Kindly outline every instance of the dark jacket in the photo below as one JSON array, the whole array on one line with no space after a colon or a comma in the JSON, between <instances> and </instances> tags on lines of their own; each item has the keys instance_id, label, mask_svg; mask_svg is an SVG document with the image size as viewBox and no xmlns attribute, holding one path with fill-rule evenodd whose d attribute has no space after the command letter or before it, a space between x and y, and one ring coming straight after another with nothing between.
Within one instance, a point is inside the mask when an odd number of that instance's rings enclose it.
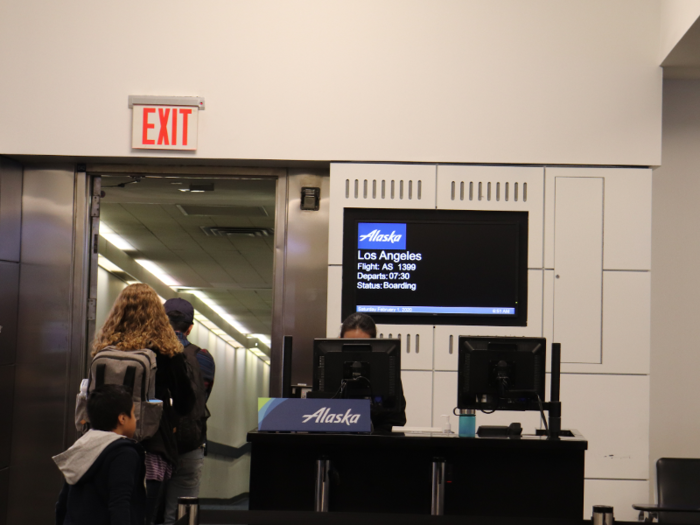
<instances>
[{"instance_id":1,"label":"dark jacket","mask_svg":"<svg viewBox=\"0 0 700 525\"><path fill-rule=\"evenodd\" d=\"M180 417L176 438L179 454L185 454L202 446L206 441L207 420L210 414L206 406L207 394L198 358L202 350L197 346L191 343L185 346L184 353L187 361L190 380L195 396L195 402L192 410L185 416Z\"/></svg>"},{"instance_id":2,"label":"dark jacket","mask_svg":"<svg viewBox=\"0 0 700 525\"><path fill-rule=\"evenodd\" d=\"M56 525L144 525L146 504L144 451L142 447L134 441L109 432L91 431L84 436L70 449L54 459L66 478L56 506Z\"/></svg>"},{"instance_id":3,"label":"dark jacket","mask_svg":"<svg viewBox=\"0 0 700 525\"><path fill-rule=\"evenodd\" d=\"M402 383L400 380L396 399L393 407L389 408L382 408L373 406L371 410L371 419L375 431L384 432L391 432L392 426L405 426L406 422L406 417L405 413L406 405L406 401L404 396Z\"/></svg>"},{"instance_id":4,"label":"dark jacket","mask_svg":"<svg viewBox=\"0 0 700 525\"><path fill-rule=\"evenodd\" d=\"M196 400L189 380L186 361L183 353L177 354L171 358L161 354L157 349L152 349L156 353L157 367L155 392L156 398L163 400L163 414L159 428L154 436L141 442L147 452L160 454L175 467L177 463L178 453L175 434L180 417L190 413Z\"/></svg>"}]
</instances>

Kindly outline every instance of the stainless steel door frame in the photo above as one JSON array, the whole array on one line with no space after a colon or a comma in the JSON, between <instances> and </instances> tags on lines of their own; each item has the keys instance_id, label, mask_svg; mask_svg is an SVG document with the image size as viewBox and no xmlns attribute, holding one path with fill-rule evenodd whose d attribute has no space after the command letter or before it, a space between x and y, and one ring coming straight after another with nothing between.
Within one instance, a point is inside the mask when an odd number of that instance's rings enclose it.
<instances>
[{"instance_id":1,"label":"stainless steel door frame","mask_svg":"<svg viewBox=\"0 0 700 525\"><path fill-rule=\"evenodd\" d=\"M81 380L86 377L87 365L90 351L89 347L94 335L95 325L95 309L97 290L97 246L99 230L99 210L101 187L101 178L88 176L83 165L79 166L75 175L73 212L73 246L71 303L72 307L71 332L71 347L67 375L64 438L66 449L78 438L74 423L75 398Z\"/></svg>"},{"instance_id":2,"label":"stainless steel door frame","mask_svg":"<svg viewBox=\"0 0 700 525\"><path fill-rule=\"evenodd\" d=\"M328 257L328 231L330 176L328 170L307 170L295 169L289 171L284 188L278 182L278 209L285 210L284 217L277 216L275 247L275 270L270 381L270 395L275 398L282 395L282 361L283 337L290 334L293 339L292 384L305 383L310 386L312 381L312 355L313 339L326 336L326 326ZM302 187L317 187L321 189L319 211L301 210L301 191Z\"/></svg>"}]
</instances>

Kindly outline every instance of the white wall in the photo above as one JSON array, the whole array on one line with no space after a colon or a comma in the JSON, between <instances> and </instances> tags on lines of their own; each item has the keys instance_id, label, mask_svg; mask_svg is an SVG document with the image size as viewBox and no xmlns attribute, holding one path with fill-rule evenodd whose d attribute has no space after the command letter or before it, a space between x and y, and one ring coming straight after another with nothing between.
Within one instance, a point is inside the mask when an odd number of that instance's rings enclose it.
<instances>
[{"instance_id":1,"label":"white wall","mask_svg":"<svg viewBox=\"0 0 700 525\"><path fill-rule=\"evenodd\" d=\"M114 302L123 289L128 285L125 282L119 279L101 267L98 267L97 280L97 292L96 313L95 330L96 332L101 328L108 316Z\"/></svg>"},{"instance_id":2,"label":"white wall","mask_svg":"<svg viewBox=\"0 0 700 525\"><path fill-rule=\"evenodd\" d=\"M665 80L664 85L663 166L655 171L653 187L654 199L653 205L652 258L654 277L652 284L651 339L651 429L650 458L652 466L659 457L700 457L700 397L697 392L698 376L700 369L700 325L698 321L700 289L700 209L697 204L697 196L700 192L700 80Z\"/></svg>"},{"instance_id":3,"label":"white wall","mask_svg":"<svg viewBox=\"0 0 700 525\"><path fill-rule=\"evenodd\" d=\"M214 386L207 405L211 413L208 423L208 440L239 448L245 444L247 431L257 429L257 397L267 397L269 390L269 366L245 349L235 349L196 320L193 329L188 339L202 348L208 349L215 360L216 370ZM205 460L200 492L200 498L231 498L248 492L249 482L250 455L245 455L235 461L207 455Z\"/></svg>"},{"instance_id":4,"label":"white wall","mask_svg":"<svg viewBox=\"0 0 700 525\"><path fill-rule=\"evenodd\" d=\"M631 165L658 165L660 160L661 74L659 63L659 3L650 1L470 0L357 0L349 3L321 0L215 0L205 3L127 0L110 4L81 0L54 3L36 0L12 0L1 3L0 25L0 93L4 102L0 127L0 154L175 157L173 153L131 151L128 95L198 95L206 98L206 109L200 116L200 148L195 154L178 154L187 158L401 161Z\"/></svg>"},{"instance_id":5,"label":"white wall","mask_svg":"<svg viewBox=\"0 0 700 525\"><path fill-rule=\"evenodd\" d=\"M617 519L633 521L638 516L630 505L647 500L649 473L649 371L650 355L651 209L652 179L650 169L575 167L526 167L336 163L331 164L327 335L334 336L341 321L343 208L396 208L513 211L529 212L528 257L528 326L446 326L378 325L378 336L402 338L401 364L408 426L441 426L441 414L451 414L456 402L458 360L457 342L460 335L544 337L550 343L562 343L561 390L563 428L579 430L589 441L586 455L584 517L590 517L592 504L614 505ZM477 425L521 423L525 433L532 434L539 425L538 413L498 412L492 415L477 414ZM527 198L497 198L491 187L519 184ZM410 198L411 191L381 194L381 187L395 184L400 187L423 187ZM469 197L469 187L484 188L482 199L477 188ZM419 353L415 341L421 340Z\"/></svg>"}]
</instances>

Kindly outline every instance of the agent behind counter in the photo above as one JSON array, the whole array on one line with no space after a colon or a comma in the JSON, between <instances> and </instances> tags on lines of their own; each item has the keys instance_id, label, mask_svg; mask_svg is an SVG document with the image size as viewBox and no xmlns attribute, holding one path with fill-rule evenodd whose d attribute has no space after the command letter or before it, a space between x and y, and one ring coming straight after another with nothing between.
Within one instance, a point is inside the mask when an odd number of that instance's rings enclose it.
<instances>
[{"instance_id":1,"label":"agent behind counter","mask_svg":"<svg viewBox=\"0 0 700 525\"><path fill-rule=\"evenodd\" d=\"M406 405L406 401L403 392L403 387L400 381L396 405L390 409L386 409L373 405L371 411L371 417L373 425L375 431L390 432L393 426L404 426L406 422L406 417L405 413ZM347 317L342 324L340 338L354 338L358 339L369 338L376 338L377 332L375 323L371 317L362 313L354 313Z\"/></svg>"}]
</instances>

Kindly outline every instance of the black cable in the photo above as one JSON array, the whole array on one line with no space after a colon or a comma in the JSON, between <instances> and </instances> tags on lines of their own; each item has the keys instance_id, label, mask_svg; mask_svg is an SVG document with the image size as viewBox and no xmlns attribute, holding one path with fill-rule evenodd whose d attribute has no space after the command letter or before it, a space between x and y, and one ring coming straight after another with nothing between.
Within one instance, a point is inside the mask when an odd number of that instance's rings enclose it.
<instances>
[{"instance_id":1,"label":"black cable","mask_svg":"<svg viewBox=\"0 0 700 525\"><path fill-rule=\"evenodd\" d=\"M372 386L371 382L367 377L363 376L359 376L357 377L352 379L351 381L355 382L360 380L362 379L366 381L370 391L370 397L371 405L375 404Z\"/></svg>"},{"instance_id":2,"label":"black cable","mask_svg":"<svg viewBox=\"0 0 700 525\"><path fill-rule=\"evenodd\" d=\"M335 399L340 393L342 399L343 392L347 390L347 386L348 382L356 382L362 379L366 381L370 391L370 399L371 405L375 405L372 386L371 381L367 377L363 376L359 376L352 379L344 379L342 380L339 388L336 392L331 399Z\"/></svg>"},{"instance_id":3,"label":"black cable","mask_svg":"<svg viewBox=\"0 0 700 525\"><path fill-rule=\"evenodd\" d=\"M342 393L344 390L346 386L346 380L342 380L340 385L338 389L331 399L336 399L339 394L342 395Z\"/></svg>"}]
</instances>

